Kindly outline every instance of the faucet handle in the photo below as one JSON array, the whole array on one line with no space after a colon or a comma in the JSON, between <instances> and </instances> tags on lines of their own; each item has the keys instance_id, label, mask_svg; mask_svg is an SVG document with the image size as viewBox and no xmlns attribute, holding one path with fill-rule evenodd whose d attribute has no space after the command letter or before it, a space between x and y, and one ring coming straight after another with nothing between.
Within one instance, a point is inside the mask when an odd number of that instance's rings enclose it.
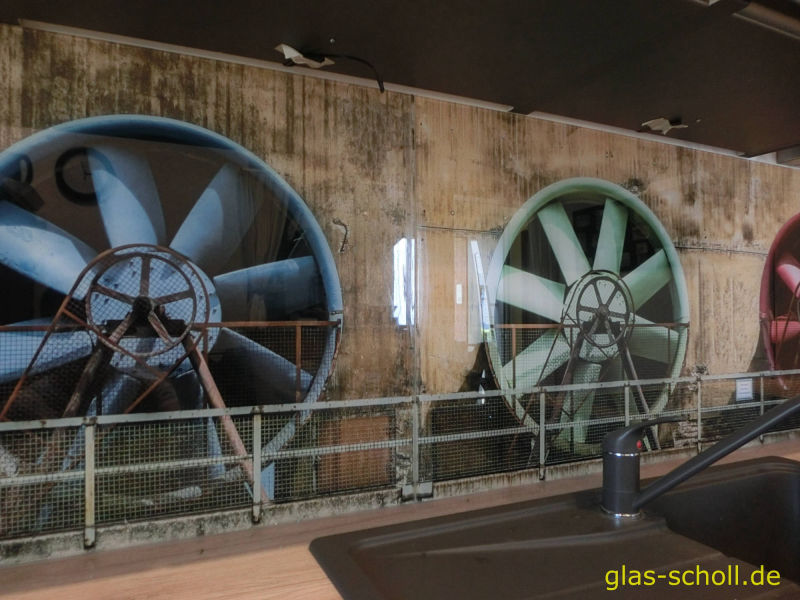
<instances>
[{"instance_id":1,"label":"faucet handle","mask_svg":"<svg viewBox=\"0 0 800 600\"><path fill-rule=\"evenodd\" d=\"M607 434L603 440L602 449L604 453L629 454L638 453L641 449L642 440L641 432L650 427L661 423L672 422L677 422L682 419L677 416L672 416L668 417L662 417L633 424L625 428L613 431Z\"/></svg>"},{"instance_id":2,"label":"faucet handle","mask_svg":"<svg viewBox=\"0 0 800 600\"><path fill-rule=\"evenodd\" d=\"M680 421L680 417L661 417L634 424L607 434L603 441L603 484L601 505L606 512L616 516L632 516L638 514L638 505L640 477L639 469L642 432L652 426L662 423Z\"/></svg>"}]
</instances>

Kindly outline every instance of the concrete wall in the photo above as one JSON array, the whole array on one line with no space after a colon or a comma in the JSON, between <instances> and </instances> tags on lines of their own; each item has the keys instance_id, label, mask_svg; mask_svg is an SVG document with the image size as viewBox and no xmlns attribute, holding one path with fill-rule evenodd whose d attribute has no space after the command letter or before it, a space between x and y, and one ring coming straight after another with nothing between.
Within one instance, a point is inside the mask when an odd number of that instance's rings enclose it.
<instances>
[{"instance_id":1,"label":"concrete wall","mask_svg":"<svg viewBox=\"0 0 800 600\"><path fill-rule=\"evenodd\" d=\"M759 345L758 292L765 255L780 225L800 209L800 171L515 115L284 73L187 56L2 26L0 33L0 144L2 148L40 129L72 119L94 115L132 113L165 116L195 123L231 138L264 159L304 197L326 235L337 262L344 295L345 327L329 398L461 390L479 352L467 302L455 303L456 285L471 294L468 242L476 239L487 256L504 225L529 197L548 184L573 176L599 177L632 188L660 219L678 249L687 280L691 309L691 327L685 370L700 362L716 373L747 370ZM392 317L393 247L401 238L416 239L418 304L415 325L400 327Z\"/></svg>"}]
</instances>

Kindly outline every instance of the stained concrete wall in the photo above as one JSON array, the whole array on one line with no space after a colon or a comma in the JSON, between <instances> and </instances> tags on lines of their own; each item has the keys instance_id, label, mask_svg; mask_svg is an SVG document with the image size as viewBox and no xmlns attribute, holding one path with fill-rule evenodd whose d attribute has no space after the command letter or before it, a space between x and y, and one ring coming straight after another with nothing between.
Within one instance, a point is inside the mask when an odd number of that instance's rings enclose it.
<instances>
[{"instance_id":1,"label":"stained concrete wall","mask_svg":"<svg viewBox=\"0 0 800 600\"><path fill-rule=\"evenodd\" d=\"M471 366L472 345L459 340L460 323L453 319L454 295L453 273L460 267L452 249L465 234L486 237L503 228L517 209L532 195L546 185L569 177L588 176L613 181L635 192L657 216L677 247L687 282L691 325L685 372L700 362L715 374L748 370L759 353L759 289L765 256L779 227L800 209L800 170L551 122L418 98L415 102L417 130L417 194L419 238L429 251L420 265L421 376L430 392L457 389Z\"/></svg>"},{"instance_id":2,"label":"stained concrete wall","mask_svg":"<svg viewBox=\"0 0 800 600\"><path fill-rule=\"evenodd\" d=\"M101 114L137 113L170 117L198 124L233 139L265 160L300 193L317 218L335 255L343 290L345 327L329 398L451 391L463 388L478 351L467 306L455 302L457 285L470 294L469 240L477 239L487 256L506 222L529 197L548 184L573 176L599 177L633 189L660 219L678 249L687 280L691 310L691 327L685 370L701 362L713 373L741 371L749 368L758 348L758 291L765 255L780 225L800 209L800 170L792 169L489 110L274 71L182 55L2 26L0 37L0 144L2 148L40 129L72 119ZM393 247L402 237L416 241L418 299L414 326L400 327L392 317Z\"/></svg>"}]
</instances>

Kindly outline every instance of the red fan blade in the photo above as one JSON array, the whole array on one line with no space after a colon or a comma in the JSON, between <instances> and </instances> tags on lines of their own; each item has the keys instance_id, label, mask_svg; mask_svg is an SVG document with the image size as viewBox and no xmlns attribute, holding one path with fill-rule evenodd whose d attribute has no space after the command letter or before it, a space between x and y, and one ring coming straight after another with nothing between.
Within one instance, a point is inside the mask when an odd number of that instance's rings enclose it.
<instances>
[{"instance_id":1,"label":"red fan blade","mask_svg":"<svg viewBox=\"0 0 800 600\"><path fill-rule=\"evenodd\" d=\"M800 334L800 322L783 317L779 317L770 323L770 337L773 344L778 344L793 340Z\"/></svg>"},{"instance_id":2,"label":"red fan blade","mask_svg":"<svg viewBox=\"0 0 800 600\"><path fill-rule=\"evenodd\" d=\"M787 253L783 255L776 265L775 271L778 276L793 293L796 294L800 285L800 262L792 255Z\"/></svg>"}]
</instances>

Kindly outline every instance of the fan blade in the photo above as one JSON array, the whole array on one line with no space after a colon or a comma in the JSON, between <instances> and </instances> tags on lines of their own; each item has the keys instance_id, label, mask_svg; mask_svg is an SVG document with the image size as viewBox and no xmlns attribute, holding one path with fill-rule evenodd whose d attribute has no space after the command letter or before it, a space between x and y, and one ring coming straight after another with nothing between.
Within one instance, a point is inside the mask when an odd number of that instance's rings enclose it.
<instances>
[{"instance_id":1,"label":"fan blade","mask_svg":"<svg viewBox=\"0 0 800 600\"><path fill-rule=\"evenodd\" d=\"M561 422L570 421L570 414L572 415L571 420L576 423L573 429L575 443L586 443L587 426L581 423L591 419L595 394L595 390L584 390L578 391L566 392L569 401L564 404L565 409L562 413ZM572 379L572 384L585 384L598 382L602 368L601 364L583 361L573 370ZM568 430L564 428L558 436L568 436Z\"/></svg>"},{"instance_id":2,"label":"fan blade","mask_svg":"<svg viewBox=\"0 0 800 600\"><path fill-rule=\"evenodd\" d=\"M621 357L618 355L602 364L603 368L601 375L602 381L615 382L625 380L622 361Z\"/></svg>"},{"instance_id":3,"label":"fan blade","mask_svg":"<svg viewBox=\"0 0 800 600\"><path fill-rule=\"evenodd\" d=\"M787 253L783 255L775 268L775 272L794 295L798 295L798 289L800 286L800 262L793 256Z\"/></svg>"},{"instance_id":4,"label":"fan blade","mask_svg":"<svg viewBox=\"0 0 800 600\"><path fill-rule=\"evenodd\" d=\"M565 290L564 285L507 265L502 268L501 280L498 287L497 296L498 300L554 321L559 322L562 316Z\"/></svg>"},{"instance_id":5,"label":"fan blade","mask_svg":"<svg viewBox=\"0 0 800 600\"><path fill-rule=\"evenodd\" d=\"M671 280L672 274L665 252L661 249L625 276L623 280L630 290L635 308L637 309L643 305Z\"/></svg>"},{"instance_id":6,"label":"fan blade","mask_svg":"<svg viewBox=\"0 0 800 600\"><path fill-rule=\"evenodd\" d=\"M545 206L538 212L538 216L563 275L568 286L590 270L590 266L565 209L561 203L555 201Z\"/></svg>"},{"instance_id":7,"label":"fan blade","mask_svg":"<svg viewBox=\"0 0 800 600\"><path fill-rule=\"evenodd\" d=\"M274 500L275 494L275 464L274 462L267 465L261 472L261 484L266 494L268 500Z\"/></svg>"},{"instance_id":8,"label":"fan blade","mask_svg":"<svg viewBox=\"0 0 800 600\"><path fill-rule=\"evenodd\" d=\"M502 367L502 374L511 387L518 388L532 387L538 384L554 371L568 361L570 354L570 346L562 334L555 330L549 330L543 334L516 356L515 361L511 361ZM514 378L514 362L516 362L516 374Z\"/></svg>"},{"instance_id":9,"label":"fan blade","mask_svg":"<svg viewBox=\"0 0 800 600\"><path fill-rule=\"evenodd\" d=\"M261 472L261 484L266 493L267 497L271 500L275 497L275 461L274 453L280 451L289 443L296 433L298 428L305 422L310 414L310 411L299 411L300 420L299 424L295 418L290 418L282 427L262 448L262 462L265 466Z\"/></svg>"},{"instance_id":10,"label":"fan blade","mask_svg":"<svg viewBox=\"0 0 800 600\"><path fill-rule=\"evenodd\" d=\"M226 320L231 321L253 319L249 305L256 298L263 302L266 309L266 319L277 320L294 312L317 304L325 298L321 280L314 258L309 256L268 263L219 275L214 278L214 283Z\"/></svg>"},{"instance_id":11,"label":"fan blade","mask_svg":"<svg viewBox=\"0 0 800 600\"><path fill-rule=\"evenodd\" d=\"M206 450L208 458L217 458L223 456L222 448L219 437L219 434L213 418L208 418L205 423L206 435ZM221 464L212 464L208 466L207 474L210 481L224 477L225 473L225 465Z\"/></svg>"},{"instance_id":12,"label":"fan blade","mask_svg":"<svg viewBox=\"0 0 800 600\"><path fill-rule=\"evenodd\" d=\"M102 402L101 406L102 414L108 415L124 413L135 400L142 390L142 383L137 379L127 374L120 371L114 370L109 378L105 381L99 394L99 397ZM92 406L96 406L97 397L92 400Z\"/></svg>"},{"instance_id":13,"label":"fan blade","mask_svg":"<svg viewBox=\"0 0 800 600\"><path fill-rule=\"evenodd\" d=\"M72 235L43 219L7 201L0 201L0 263L46 286L63 293L68 294L84 268L97 252Z\"/></svg>"},{"instance_id":14,"label":"fan blade","mask_svg":"<svg viewBox=\"0 0 800 600\"><path fill-rule=\"evenodd\" d=\"M606 270L619 274L627 225L628 213L626 208L621 204L609 198L605 202L600 230L593 265L593 270Z\"/></svg>"},{"instance_id":15,"label":"fan blade","mask_svg":"<svg viewBox=\"0 0 800 600\"><path fill-rule=\"evenodd\" d=\"M233 253L249 228L263 200L261 188L241 171L229 165L224 165L211 181L187 216L170 244L171 248L185 255L207 273L211 274L218 273Z\"/></svg>"},{"instance_id":16,"label":"fan blade","mask_svg":"<svg viewBox=\"0 0 800 600\"><path fill-rule=\"evenodd\" d=\"M796 339L799 334L800 336L800 322L781 317L770 323L770 336L772 344L781 344Z\"/></svg>"},{"instance_id":17,"label":"fan blade","mask_svg":"<svg viewBox=\"0 0 800 600\"><path fill-rule=\"evenodd\" d=\"M96 197L111 248L128 244L143 243L158 245L164 243L166 238L164 218L156 187L149 164L145 158L119 148L102 146L89 153L89 161Z\"/></svg>"},{"instance_id":18,"label":"fan blade","mask_svg":"<svg viewBox=\"0 0 800 600\"><path fill-rule=\"evenodd\" d=\"M46 335L45 331L0 331L0 383L11 381L19 379L34 357ZM92 350L92 340L86 332L76 331L72 332L51 333L30 372L33 375L53 369L89 355Z\"/></svg>"},{"instance_id":19,"label":"fan blade","mask_svg":"<svg viewBox=\"0 0 800 600\"><path fill-rule=\"evenodd\" d=\"M106 381L99 396L102 400L102 411L98 414L120 414L135 398L140 387L139 381L116 370ZM84 452L84 427L77 429L74 439L62 461L61 470L66 470L82 468ZM97 405L98 397L94 397L88 406L86 416L98 416ZM110 439L107 434L104 439L104 444L108 445ZM110 429L109 434L114 434Z\"/></svg>"},{"instance_id":20,"label":"fan blade","mask_svg":"<svg viewBox=\"0 0 800 600\"><path fill-rule=\"evenodd\" d=\"M226 328L222 328L214 349L215 353L219 351L231 355L232 360L241 362L258 390L263 390L263 397L251 399L253 404L295 402L297 369L295 364L245 336ZM313 379L311 374L301 369L299 390L303 395L309 388Z\"/></svg>"},{"instance_id":21,"label":"fan blade","mask_svg":"<svg viewBox=\"0 0 800 600\"><path fill-rule=\"evenodd\" d=\"M629 350L632 355L668 364L672 362L678 349L679 333L663 325L656 324L636 315L628 346Z\"/></svg>"}]
</instances>

